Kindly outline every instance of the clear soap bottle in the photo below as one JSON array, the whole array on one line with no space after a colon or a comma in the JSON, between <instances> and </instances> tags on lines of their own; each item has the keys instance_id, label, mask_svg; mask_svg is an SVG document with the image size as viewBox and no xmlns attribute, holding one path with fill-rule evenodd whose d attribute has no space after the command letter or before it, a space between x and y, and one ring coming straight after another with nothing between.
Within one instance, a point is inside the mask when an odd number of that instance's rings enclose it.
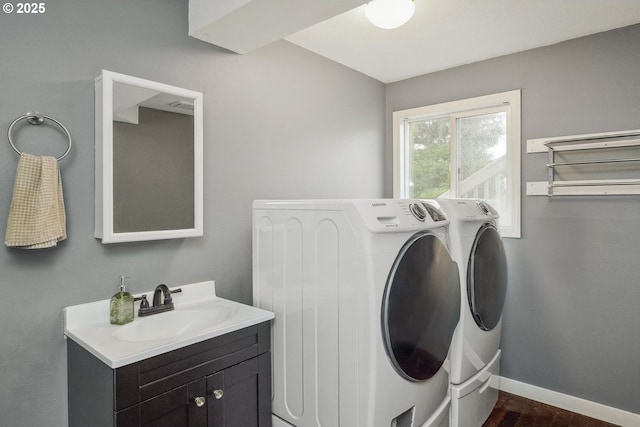
<instances>
[{"instance_id":1,"label":"clear soap bottle","mask_svg":"<svg viewBox=\"0 0 640 427\"><path fill-rule=\"evenodd\" d=\"M126 287L125 280L129 277L121 276L120 281L119 292L114 295L113 296L110 301L110 324L123 325L132 322L134 318L134 298L130 293L126 291Z\"/></svg>"}]
</instances>

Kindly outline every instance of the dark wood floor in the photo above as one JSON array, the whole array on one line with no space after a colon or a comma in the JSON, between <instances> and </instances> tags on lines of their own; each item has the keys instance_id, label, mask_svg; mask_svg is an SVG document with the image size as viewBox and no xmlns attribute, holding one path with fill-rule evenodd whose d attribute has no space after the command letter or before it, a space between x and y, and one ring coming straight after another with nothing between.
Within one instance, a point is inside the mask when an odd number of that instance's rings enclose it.
<instances>
[{"instance_id":1,"label":"dark wood floor","mask_svg":"<svg viewBox=\"0 0 640 427\"><path fill-rule=\"evenodd\" d=\"M501 391L496 406L488 419L483 425L483 427L616 427L615 425L564 410L545 404L507 393Z\"/></svg>"}]
</instances>

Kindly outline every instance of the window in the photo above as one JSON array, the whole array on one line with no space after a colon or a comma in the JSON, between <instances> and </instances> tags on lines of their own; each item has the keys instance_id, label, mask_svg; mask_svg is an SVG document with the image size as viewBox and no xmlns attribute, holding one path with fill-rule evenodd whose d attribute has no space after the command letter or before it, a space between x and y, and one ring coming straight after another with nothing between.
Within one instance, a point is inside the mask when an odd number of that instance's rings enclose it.
<instances>
[{"instance_id":1,"label":"window","mask_svg":"<svg viewBox=\"0 0 640 427\"><path fill-rule=\"evenodd\" d=\"M393 167L394 187L394 197L433 199L439 197L474 198L485 199L500 212L500 230L503 237L520 237L520 90L394 112L393 117L394 163Z\"/></svg>"}]
</instances>

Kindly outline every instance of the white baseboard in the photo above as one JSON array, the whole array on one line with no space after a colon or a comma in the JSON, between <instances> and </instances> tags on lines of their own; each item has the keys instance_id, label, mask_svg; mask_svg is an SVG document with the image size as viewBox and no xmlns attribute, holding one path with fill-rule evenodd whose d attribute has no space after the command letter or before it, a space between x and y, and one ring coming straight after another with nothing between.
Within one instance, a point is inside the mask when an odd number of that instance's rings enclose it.
<instances>
[{"instance_id":1,"label":"white baseboard","mask_svg":"<svg viewBox=\"0 0 640 427\"><path fill-rule=\"evenodd\" d=\"M500 390L557 407L563 409L624 427L631 427L640 426L640 414L630 412L554 391L528 384L504 377L498 377L494 383Z\"/></svg>"}]
</instances>

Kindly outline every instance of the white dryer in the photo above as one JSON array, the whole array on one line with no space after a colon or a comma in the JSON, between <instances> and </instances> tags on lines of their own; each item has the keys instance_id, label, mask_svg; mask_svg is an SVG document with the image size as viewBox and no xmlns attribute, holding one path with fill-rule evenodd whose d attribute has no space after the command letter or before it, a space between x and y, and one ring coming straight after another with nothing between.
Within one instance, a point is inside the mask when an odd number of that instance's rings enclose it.
<instances>
[{"instance_id":1,"label":"white dryer","mask_svg":"<svg viewBox=\"0 0 640 427\"><path fill-rule=\"evenodd\" d=\"M504 247L497 228L498 212L486 202L478 199L441 199L436 200L450 219L451 252L460 269L462 302L460 323L454 335L451 351L452 410L451 427L480 427L489 416L498 399L498 392L491 380L499 375L500 368L502 313L507 289L507 265Z\"/></svg>"},{"instance_id":2,"label":"white dryer","mask_svg":"<svg viewBox=\"0 0 640 427\"><path fill-rule=\"evenodd\" d=\"M256 201L253 206L253 299L255 305L276 312L272 327L273 387L273 421L275 427L433 427L448 426L450 409L448 355L460 310L459 270L449 255L447 229L449 222L442 212L426 201L381 199L376 200Z\"/></svg>"}]
</instances>

